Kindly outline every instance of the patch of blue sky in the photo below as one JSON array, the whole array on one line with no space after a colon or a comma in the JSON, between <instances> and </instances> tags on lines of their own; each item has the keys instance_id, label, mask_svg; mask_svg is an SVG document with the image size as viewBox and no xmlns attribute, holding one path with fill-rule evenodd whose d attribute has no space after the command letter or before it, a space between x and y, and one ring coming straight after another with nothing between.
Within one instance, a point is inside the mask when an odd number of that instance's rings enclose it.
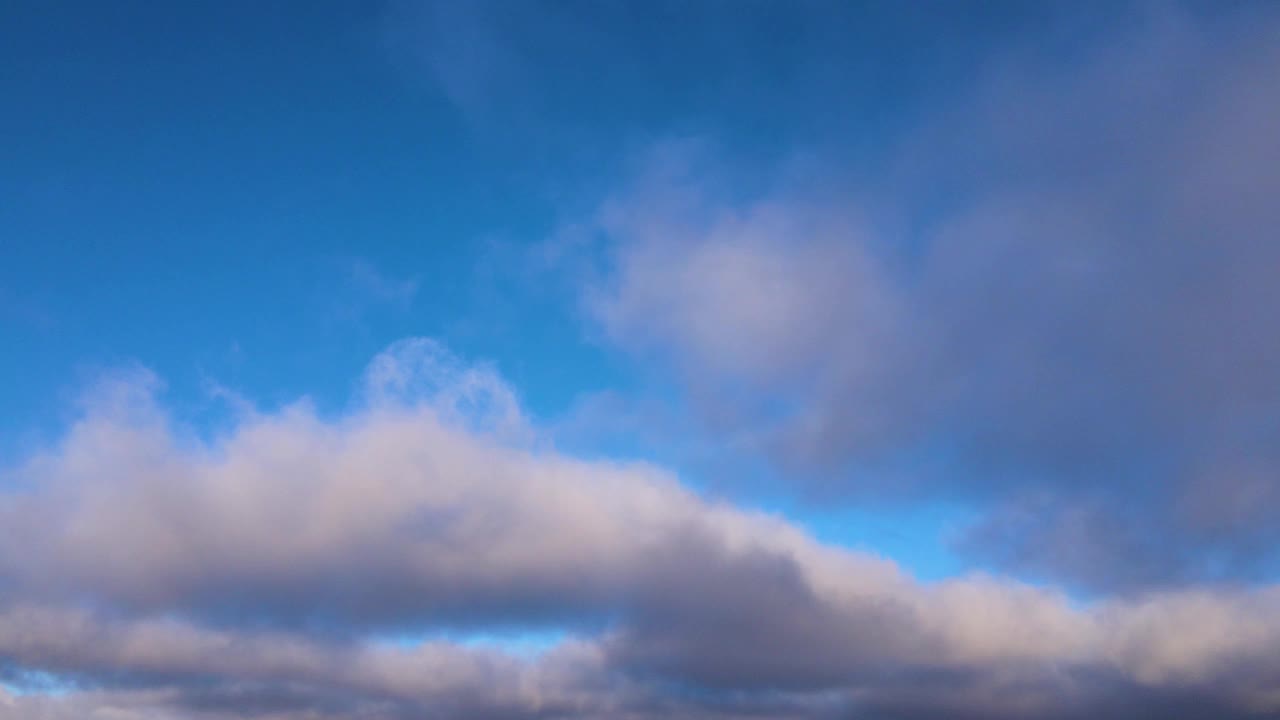
<instances>
[{"instance_id":1,"label":"patch of blue sky","mask_svg":"<svg viewBox=\"0 0 1280 720\"><path fill-rule=\"evenodd\" d=\"M60 697L76 690L75 683L64 677L49 672L28 670L21 670L7 676L4 680L0 680L0 687L11 696L42 695L53 697Z\"/></svg>"},{"instance_id":2,"label":"patch of blue sky","mask_svg":"<svg viewBox=\"0 0 1280 720\"><path fill-rule=\"evenodd\" d=\"M554 648L572 637L571 633L561 628L490 628L492 629L459 631L455 630L436 630L421 632L409 632L383 636L378 642L383 645L409 650L430 642L446 642L477 650L492 650L519 657L534 658Z\"/></svg>"},{"instance_id":3,"label":"patch of blue sky","mask_svg":"<svg viewBox=\"0 0 1280 720\"><path fill-rule=\"evenodd\" d=\"M942 501L892 505L876 504L864 505L841 503L822 505L792 501L780 501L763 509L781 514L806 530L823 543L877 555L896 562L908 573L922 581L935 581L962 574L969 566L968 560L954 548L955 540L977 516L976 511L962 504Z\"/></svg>"}]
</instances>

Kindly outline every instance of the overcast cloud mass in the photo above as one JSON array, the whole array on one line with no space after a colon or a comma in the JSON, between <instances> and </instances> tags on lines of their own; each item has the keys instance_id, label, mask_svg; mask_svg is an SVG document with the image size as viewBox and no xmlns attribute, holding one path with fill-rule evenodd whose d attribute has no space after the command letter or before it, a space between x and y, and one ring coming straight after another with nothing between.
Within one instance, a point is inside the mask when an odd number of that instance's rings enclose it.
<instances>
[{"instance_id":1,"label":"overcast cloud mass","mask_svg":"<svg viewBox=\"0 0 1280 720\"><path fill-rule=\"evenodd\" d=\"M1280 718L1280 7L1268 3L1030 4L704 2L688 3L325 3L263 11L250 4L171 10L62 4L0 12L4 131L17 138L0 177L18 201L0 215L0 347L7 346L0 445L0 720L532 720L536 719L1051 720ZM818 521L834 508L878 515L912 542L887 548ZM959 508L959 518L923 529L902 519L927 507ZM955 564L940 574L927 561L942 553Z\"/></svg>"}]
</instances>

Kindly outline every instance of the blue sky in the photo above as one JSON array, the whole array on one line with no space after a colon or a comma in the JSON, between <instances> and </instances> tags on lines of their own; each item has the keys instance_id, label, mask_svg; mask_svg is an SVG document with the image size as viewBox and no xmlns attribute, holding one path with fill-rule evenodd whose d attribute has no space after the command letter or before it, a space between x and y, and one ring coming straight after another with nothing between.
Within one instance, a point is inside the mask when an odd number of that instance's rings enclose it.
<instances>
[{"instance_id":1,"label":"blue sky","mask_svg":"<svg viewBox=\"0 0 1280 720\"><path fill-rule=\"evenodd\" d=\"M601 183L624 176L651 143L714 133L714 143L746 148L742 162L756 175L814 130L841 135L841 151L871 155L887 121L913 103L911 85L927 75L953 74L936 55L977 56L976 38L951 32L957 20L986 33L984 20L950 12L928 21L950 46L910 56L880 33L916 22L882 7L864 15L821 6L793 19L782 8L756 4L709 47L703 32L720 24L719 8L693 9L697 24L655 48L643 24L662 25L662 15L625 7L545 8L543 35L525 39L540 63L516 68L515 51L490 46L507 30L489 8L366 8L338 3L304 12L297 8L242 9L213 3L157 12L140 4L106 8L74 3L22 8L7 22L5 452L12 457L57 430L81 385L107 369L138 362L164 378L169 402L181 404L194 423L216 420L217 404L208 394L210 383L229 387L268 406L306 395L332 410L346 403L362 365L398 337L423 335L443 340L458 353L497 363L534 412L551 418L571 412L575 399L591 393L631 391L644 371L593 338L569 291L519 267L522 252L546 242L566 215L599 200ZM441 14L441 21L495 28L473 31L496 36L477 48L424 46L437 29L426 15ZM557 46L612 55L626 83L604 83ZM639 25L608 51L577 23L584 12L591 21L624 23L632 15ZM824 70L826 46L847 42L844 31L883 47ZM841 108L843 118L780 116L779 103ZM472 73L464 99L433 74ZM837 34L818 20L834 9L844 28ZM814 70L834 76L810 80L814 88L790 87ZM893 70L892 82L873 75L868 61ZM777 21L795 26L776 41L768 39ZM685 71L724 63L733 73ZM550 85L546 97L523 86L526 81ZM645 456L655 450L635 446L620 451Z\"/></svg>"},{"instance_id":2,"label":"blue sky","mask_svg":"<svg viewBox=\"0 0 1280 720\"><path fill-rule=\"evenodd\" d=\"M66 1L6 5L0 15L0 425L0 719L82 717L336 717L1123 717L1193 698L1187 717L1275 717L1280 460L1276 190L1280 190L1280 17L1269 3L510 2L102 3ZM109 638L80 653L55 637Z\"/></svg>"}]
</instances>

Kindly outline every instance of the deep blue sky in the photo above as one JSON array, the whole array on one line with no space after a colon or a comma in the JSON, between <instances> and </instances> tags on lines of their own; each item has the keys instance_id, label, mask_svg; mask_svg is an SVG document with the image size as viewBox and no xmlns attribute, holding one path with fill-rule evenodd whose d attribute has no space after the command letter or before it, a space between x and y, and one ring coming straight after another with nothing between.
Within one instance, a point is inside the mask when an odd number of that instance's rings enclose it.
<instances>
[{"instance_id":1,"label":"deep blue sky","mask_svg":"<svg viewBox=\"0 0 1280 720\"><path fill-rule=\"evenodd\" d=\"M724 23L726 7L713 4L681 12L678 5L558 4L501 11L465 6L432 10L361 3L48 3L10 7L3 22L3 182L4 272L5 375L24 379L3 386L7 432L46 412L51 391L73 381L80 369L138 359L185 388L197 367L259 393L342 397L341 382L387 341L406 334L432 334L503 362L541 409L561 407L572 392L548 365L574 364L575 382L595 386L615 379L552 313L512 318L503 287L474 287L489 244L543 240L565 205L594 201L595 190L645 144L670 135L706 134L744 154L744 166L837 135L839 151L871 157L923 91L939 92L976 71L983 37L1018 23L995 7L989 16L808 4L798 12L765 3L745 3ZM393 281L416 279L421 287L410 307L378 307L345 277L358 261ZM445 37L441 60L432 59L436 35ZM919 12L934 40L921 42ZM556 346L554 357L535 357L543 344ZM462 29L442 26L456 14Z\"/></svg>"},{"instance_id":2,"label":"deep blue sky","mask_svg":"<svg viewBox=\"0 0 1280 720\"><path fill-rule=\"evenodd\" d=\"M413 334L441 339L461 355L495 361L536 414L567 414L582 393L631 391L639 383L669 399L661 379L601 344L558 279L522 269L521 249L543 244L562 222L598 202L653 144L690 136L714 142L736 176L730 195L768 186L771 173L797 151L824 156L816 174L861 178L883 169L885 148L976 76L999 48L1019 46L1018 28L1040 26L1067 49L1097 18L1055 19L1062 9L1014 4L971 12L945 3L902 8L824 3L673 4L555 3L541 6L290 3L52 3L11 8L3 24L3 205L5 262L0 265L5 343L1 453L12 458L56 436L84 385L105 370L134 363L156 370L190 423L216 423L220 405L208 398L208 383L224 384L270 407L306 395L332 410L347 402L361 367L390 341ZM617 439L600 447L665 458L672 451ZM742 462L688 468L716 475L741 472ZM913 540L884 540L900 553L913 551Z\"/></svg>"},{"instance_id":3,"label":"deep blue sky","mask_svg":"<svg viewBox=\"0 0 1280 720\"><path fill-rule=\"evenodd\" d=\"M222 373L233 342L255 358L242 381L259 391L324 392L359 359L408 331L444 336L502 359L529 354L530 342L513 354L497 333L458 331L463 315L484 324L474 277L490 243L543 240L565 208L591 202L645 145L668 137L713 136L748 173L801 147L842 154L838 163L875 165L882 148L931 107L973 79L998 48L1020 45L1019 28L1038 23L1066 48L1097 18L1071 19L1063 30L1046 19L1062 9L1015 3L973 11L941 5L845 7L837 3L706 5L569 3L499 9L465 5L424 9L409 3L183 3L179 5L49 2L9 7L3 27L5 275L5 329L23 338L6 357L6 374L24 374L27 381L4 388L9 420L39 410L51 387L64 383L77 364L110 364L131 357L183 377L198 363ZM328 304L362 304L358 288L342 288L350 264L361 262L393 281L417 278L422 288L408 314L373 309L345 327Z\"/></svg>"},{"instance_id":4,"label":"deep blue sky","mask_svg":"<svg viewBox=\"0 0 1280 720\"><path fill-rule=\"evenodd\" d=\"M440 338L460 353L496 362L538 414L564 414L581 393L629 389L636 369L597 342L575 314L571 295L511 267L518 248L544 242L565 215L591 205L649 144L673 137L712 137L755 184L796 146L841 154L840 163L871 162L928 98L974 76L984 59L983 41L1029 20L1018 3L975 16L941 5L911 10L812 3L794 10L767 3L699 6L568 3L538 7L194 3L32 3L7 12L3 29L4 114L2 316L5 332L2 450L10 458L55 434L82 386L104 370L133 362L155 369L167 384L169 397L198 423L209 420L208 382L223 383L270 406L308 395L331 409L346 402L361 366L390 341L413 334Z\"/></svg>"}]
</instances>

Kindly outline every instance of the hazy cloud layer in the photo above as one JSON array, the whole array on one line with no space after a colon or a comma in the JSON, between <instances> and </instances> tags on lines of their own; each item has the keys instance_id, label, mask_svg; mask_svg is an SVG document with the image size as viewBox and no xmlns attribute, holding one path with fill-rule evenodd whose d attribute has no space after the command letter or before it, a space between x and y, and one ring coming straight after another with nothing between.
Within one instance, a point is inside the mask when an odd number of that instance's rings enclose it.
<instances>
[{"instance_id":1,"label":"hazy cloud layer","mask_svg":"<svg viewBox=\"0 0 1280 720\"><path fill-rule=\"evenodd\" d=\"M0 695L0 718L609 717L957 717L1122 717L1129 703L1199 701L1206 717L1261 716L1279 712L1280 590L1180 591L1078 608L1053 592L981 575L922 585L881 558L824 545L781 518L701 499L660 468L573 459L545 448L527 419L522 433L507 432L522 414L514 391L491 369L466 366L430 340L399 342L369 365L362 402L339 417L320 417L303 402L275 411L247 411L220 437L202 441L164 411L154 375L136 370L107 379L85 399L83 415L58 444L13 470L0 509L0 678L31 693ZM400 633L507 627L568 629L569 638L537 656L516 655L439 640L403 645L385 640Z\"/></svg>"},{"instance_id":2,"label":"hazy cloud layer","mask_svg":"<svg viewBox=\"0 0 1280 720\"><path fill-rule=\"evenodd\" d=\"M583 296L589 314L615 343L668 361L679 371L709 426L777 458L788 471L805 470L827 491L957 499L990 509L989 519L965 542L970 549L1020 571L1044 573L1092 588L1138 588L1174 582L1272 576L1276 566L1280 449L1280 336L1277 331L1280 206L1280 21L1269 6L1255 5L1227 17L1200 18L1162 5L1116 27L1065 63L1029 48L1015 51L900 140L879 177L849 179L844 193L793 178L743 201L728 170L698 151L662 146L631 183L570 229L584 237L603 237L604 265Z\"/></svg>"}]
</instances>

